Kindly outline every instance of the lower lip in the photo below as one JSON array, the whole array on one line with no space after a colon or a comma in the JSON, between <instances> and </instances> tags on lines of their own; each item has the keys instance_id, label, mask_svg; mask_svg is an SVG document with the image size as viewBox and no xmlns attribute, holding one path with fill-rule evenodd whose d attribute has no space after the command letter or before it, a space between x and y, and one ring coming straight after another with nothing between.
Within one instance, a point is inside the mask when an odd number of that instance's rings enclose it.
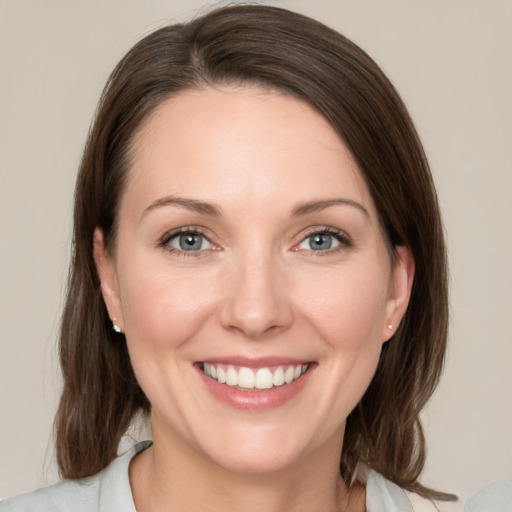
<instances>
[{"instance_id":1,"label":"lower lip","mask_svg":"<svg viewBox=\"0 0 512 512\"><path fill-rule=\"evenodd\" d=\"M264 411L279 407L286 403L299 393L307 383L313 371L312 364L302 376L288 384L271 388L267 390L245 390L219 383L218 381L204 374L201 368L196 368L211 393L219 400L237 409L248 411Z\"/></svg>"}]
</instances>

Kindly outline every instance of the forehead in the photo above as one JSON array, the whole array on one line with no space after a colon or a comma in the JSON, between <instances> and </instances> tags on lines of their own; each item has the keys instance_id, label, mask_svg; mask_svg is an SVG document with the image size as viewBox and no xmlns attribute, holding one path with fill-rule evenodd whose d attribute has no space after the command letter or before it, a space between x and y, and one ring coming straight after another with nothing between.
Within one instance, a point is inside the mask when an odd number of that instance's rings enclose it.
<instances>
[{"instance_id":1,"label":"forehead","mask_svg":"<svg viewBox=\"0 0 512 512\"><path fill-rule=\"evenodd\" d=\"M142 202L152 201L159 194L183 194L207 201L248 201L259 204L279 200L307 201L314 197L319 199L338 194L350 195L372 208L372 202L363 178L349 150L325 118L304 101L275 92L248 87L227 87L220 89L209 88L185 91L162 102L148 118L135 136L128 182L128 193L136 191Z\"/></svg>"}]
</instances>

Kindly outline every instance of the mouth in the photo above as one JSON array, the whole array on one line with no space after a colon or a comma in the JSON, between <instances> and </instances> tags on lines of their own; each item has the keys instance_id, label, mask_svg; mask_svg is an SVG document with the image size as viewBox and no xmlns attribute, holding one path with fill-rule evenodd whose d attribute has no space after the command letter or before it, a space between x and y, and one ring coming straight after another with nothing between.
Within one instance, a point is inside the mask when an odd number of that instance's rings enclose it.
<instances>
[{"instance_id":1,"label":"mouth","mask_svg":"<svg viewBox=\"0 0 512 512\"><path fill-rule=\"evenodd\" d=\"M203 373L207 376L221 384L242 390L263 391L267 391L279 387L286 386L299 379L309 370L311 364L286 364L275 366L253 368L228 364L207 362L201 362L198 366Z\"/></svg>"}]
</instances>

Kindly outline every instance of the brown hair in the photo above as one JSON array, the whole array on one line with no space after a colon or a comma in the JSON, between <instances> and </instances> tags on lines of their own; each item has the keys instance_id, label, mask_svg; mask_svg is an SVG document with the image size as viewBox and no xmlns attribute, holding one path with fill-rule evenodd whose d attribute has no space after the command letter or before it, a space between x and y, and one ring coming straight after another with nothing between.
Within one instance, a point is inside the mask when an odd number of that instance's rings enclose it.
<instances>
[{"instance_id":1,"label":"brown hair","mask_svg":"<svg viewBox=\"0 0 512 512\"><path fill-rule=\"evenodd\" d=\"M359 462L363 462L403 488L431 497L450 497L427 489L417 482L425 461L425 444L419 413L437 385L442 368L447 334L447 277L443 233L435 190L424 152L411 120L394 87L365 52L337 32L307 17L278 8L263 6L234 6L217 9L187 24L172 25L156 31L135 45L116 67L105 88L86 145L76 185L73 250L66 302L62 321L60 349L64 386L56 420L57 456L62 476L75 479L97 473L115 458L120 439L137 413L149 411L150 405L135 378L123 336L113 331L102 298L92 250L94 227L101 226L109 252L115 249L117 208L129 164L131 143L142 122L163 100L181 90L221 84L255 84L303 99L323 114L351 150L368 185L390 246L403 245L409 247L415 260L416 272L409 307L397 332L383 348L375 378L347 422L340 473L350 483Z\"/></svg>"}]
</instances>

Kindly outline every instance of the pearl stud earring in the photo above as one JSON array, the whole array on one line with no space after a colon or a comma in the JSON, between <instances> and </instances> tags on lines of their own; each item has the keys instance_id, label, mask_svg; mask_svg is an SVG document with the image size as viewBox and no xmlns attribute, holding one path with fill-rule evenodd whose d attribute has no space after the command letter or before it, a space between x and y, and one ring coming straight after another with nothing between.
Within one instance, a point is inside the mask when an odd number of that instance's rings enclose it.
<instances>
[{"instance_id":1,"label":"pearl stud earring","mask_svg":"<svg viewBox=\"0 0 512 512\"><path fill-rule=\"evenodd\" d=\"M121 328L116 324L117 318L114 317L112 320L112 326L113 330L117 333L121 333Z\"/></svg>"}]
</instances>

